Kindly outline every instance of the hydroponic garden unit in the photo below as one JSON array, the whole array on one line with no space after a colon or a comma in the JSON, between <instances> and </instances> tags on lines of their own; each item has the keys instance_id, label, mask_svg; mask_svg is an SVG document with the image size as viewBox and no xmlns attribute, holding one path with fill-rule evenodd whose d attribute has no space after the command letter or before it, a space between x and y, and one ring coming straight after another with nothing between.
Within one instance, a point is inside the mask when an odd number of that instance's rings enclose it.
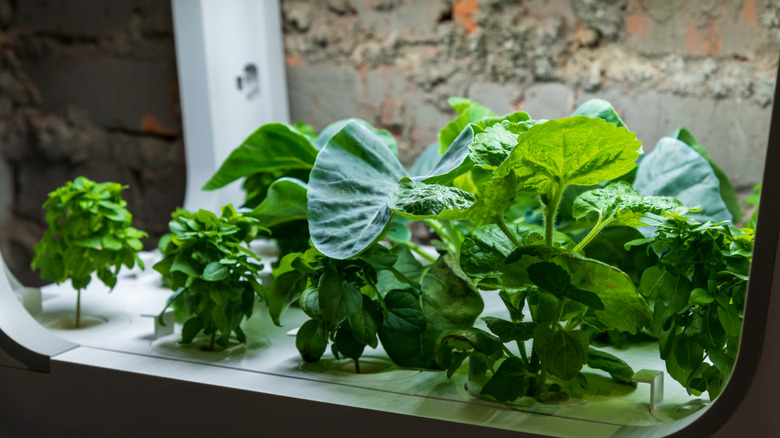
<instances>
[{"instance_id":1,"label":"hydroponic garden unit","mask_svg":"<svg viewBox=\"0 0 780 438\"><path fill-rule=\"evenodd\" d=\"M780 351L772 342L780 312L774 281L780 212L772 202L762 202L756 230L731 226L741 213L728 179L690 132L683 128L660 140L649 154L607 101L587 101L570 117L546 121L521 112L500 116L471 99L451 98L457 116L408 171L397 161L393 136L358 119L339 121L318 133L304 124L267 123L259 128L228 156L202 188L211 192L243 178L245 207L175 212L158 251L136 253L144 233L131 227L118 186L78 179L53 192L45 205L49 230L37 247L33 267L58 284L39 289L24 288L0 265L0 427L10 435L81 432L104 436L259 433L299 436L348 434L465 436L483 432L496 436L733 436L738 430L758 434L780 426L771 411L774 391L780 388L773 370ZM773 200L780 185L771 169L780 162L780 112L774 111L761 198ZM434 236L429 247L414 242L407 225L410 221L423 222ZM192 153L188 158L191 175L194 164L204 161ZM208 142L199 153L213 157Z\"/></svg>"}]
</instances>

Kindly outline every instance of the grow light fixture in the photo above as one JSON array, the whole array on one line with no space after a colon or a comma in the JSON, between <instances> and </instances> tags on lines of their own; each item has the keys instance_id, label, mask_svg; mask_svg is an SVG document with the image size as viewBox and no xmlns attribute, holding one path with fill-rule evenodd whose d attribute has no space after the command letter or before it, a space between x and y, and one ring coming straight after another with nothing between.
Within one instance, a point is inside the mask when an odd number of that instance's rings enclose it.
<instances>
[{"instance_id":1,"label":"grow light fixture","mask_svg":"<svg viewBox=\"0 0 780 438\"><path fill-rule=\"evenodd\" d=\"M22 306L24 290L13 284L0 264L0 435L41 435L55 431L79 431L101 436L245 434L249 431L290 436L347 434L438 436L562 436L587 437L713 436L730 437L745 433L762 437L780 429L775 400L780 388L775 369L780 362L780 296L780 207L767 201L761 206L739 355L731 379L716 401L680 418L652 421L663 412L650 406L675 397L667 381L667 399L651 398L649 387L641 387L623 398L591 393L567 405L507 406L474 399L458 384L437 373L397 368L378 355L368 355L367 366L381 372L358 375L343 372L338 362L302 363L287 331L306 320L301 312L285 314L285 328L274 327L267 318L251 321L249 329L264 335L241 350L228 350L217 356L182 348L147 315L157 315L169 295L153 271L123 273L111 297L95 281L87 291L84 312L103 316L106 324L78 332L43 328L52 317L71 308L73 294L68 285L44 287L42 297L45 312ZM262 9L266 27L279 34L279 12L274 1L217 2L173 0L188 163L187 208L215 208L229 200L204 196L199 187L244 135L268 120L286 120L285 96L268 97L267 91L279 92L283 77L264 68L282 57L278 38L256 58L225 51L228 60L216 62L218 39L232 35L242 41L248 38L228 14L256 14L248 23L254 23ZM780 194L780 175L772 170L780 164L780 92L776 89L761 199L776 199ZM658 386L658 374L651 369L634 377ZM218 31L219 23L230 23L229 32ZM500 307L500 303L488 301L489 312ZM155 256L146 254L148 267ZM701 407L692 403L681 410Z\"/></svg>"}]
</instances>

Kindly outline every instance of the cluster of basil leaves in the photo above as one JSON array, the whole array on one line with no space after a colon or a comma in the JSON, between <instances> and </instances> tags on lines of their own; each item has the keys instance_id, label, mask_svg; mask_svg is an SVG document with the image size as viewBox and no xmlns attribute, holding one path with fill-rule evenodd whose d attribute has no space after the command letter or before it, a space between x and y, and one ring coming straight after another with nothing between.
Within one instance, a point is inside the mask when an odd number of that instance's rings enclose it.
<instances>
[{"instance_id":1,"label":"cluster of basil leaves","mask_svg":"<svg viewBox=\"0 0 780 438\"><path fill-rule=\"evenodd\" d=\"M240 325L243 320L251 316L255 303L265 297L265 289L256 279L262 267L259 258L244 245L255 238L259 230L257 220L240 215L231 205L223 206L221 217L203 209L193 213L180 208L173 214L169 226L171 233L162 237L158 245L164 258L154 265L154 269L161 274L165 283L174 291L160 317L170 305L181 306L187 318L182 327L181 343L190 343L201 331L210 338L204 349L213 351L216 344L222 347L229 346L231 334L235 334L239 342L246 342L246 337Z\"/></svg>"},{"instance_id":2,"label":"cluster of basil leaves","mask_svg":"<svg viewBox=\"0 0 780 438\"><path fill-rule=\"evenodd\" d=\"M97 183L81 176L51 192L43 206L48 227L42 238L34 247L35 255L31 264L33 270L40 269L41 279L62 283L70 277L72 287L77 290L76 327L80 326L80 292L90 283L93 273L112 290L117 282L117 276L122 265L131 268L137 263L143 270L143 264L136 254L142 249L141 239L147 237L146 233L131 226L132 216L126 207L126 201L122 200L121 191L126 187L114 182Z\"/></svg>"}]
</instances>

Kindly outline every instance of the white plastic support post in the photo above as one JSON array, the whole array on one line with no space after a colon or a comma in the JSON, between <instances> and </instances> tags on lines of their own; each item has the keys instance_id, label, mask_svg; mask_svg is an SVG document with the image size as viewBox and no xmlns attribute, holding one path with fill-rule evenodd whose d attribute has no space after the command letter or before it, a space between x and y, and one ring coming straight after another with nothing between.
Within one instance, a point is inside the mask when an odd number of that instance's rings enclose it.
<instances>
[{"instance_id":1,"label":"white plastic support post","mask_svg":"<svg viewBox=\"0 0 780 438\"><path fill-rule=\"evenodd\" d=\"M641 383L646 383L650 385L650 401L649 405L651 412L663 400L664 394L664 375L663 371L643 369L635 373L632 378L632 382Z\"/></svg>"},{"instance_id":2,"label":"white plastic support post","mask_svg":"<svg viewBox=\"0 0 780 438\"><path fill-rule=\"evenodd\" d=\"M158 339L170 335L174 334L174 327L175 323L174 312L172 309L166 309L160 319L158 315L148 314L143 314L140 316L150 318L153 320L154 328L154 339ZM162 319L162 324L159 320Z\"/></svg>"},{"instance_id":3,"label":"white plastic support post","mask_svg":"<svg viewBox=\"0 0 780 438\"><path fill-rule=\"evenodd\" d=\"M281 16L278 0L172 0L173 19L187 167L187 180L184 207L190 210L203 209L215 211L227 203L239 204L243 198L238 182L215 191L205 192L200 189L231 152L263 123L290 121L282 43Z\"/></svg>"}]
</instances>

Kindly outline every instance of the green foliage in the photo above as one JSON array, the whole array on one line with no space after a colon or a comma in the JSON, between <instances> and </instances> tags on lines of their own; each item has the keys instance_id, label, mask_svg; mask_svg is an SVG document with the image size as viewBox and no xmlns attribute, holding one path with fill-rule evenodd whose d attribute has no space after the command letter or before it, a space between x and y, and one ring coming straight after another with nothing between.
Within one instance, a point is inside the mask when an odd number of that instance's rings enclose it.
<instances>
[{"instance_id":1,"label":"green foliage","mask_svg":"<svg viewBox=\"0 0 780 438\"><path fill-rule=\"evenodd\" d=\"M721 198L726 205L732 217L732 221L738 224L742 219L742 213L736 192L730 180L723 170L712 160L706 150L691 132L686 127L680 127L670 136L683 142L701 156L707 160L718 180Z\"/></svg>"},{"instance_id":2,"label":"green foliage","mask_svg":"<svg viewBox=\"0 0 780 438\"><path fill-rule=\"evenodd\" d=\"M693 395L707 391L712 399L719 394L733 367L739 345L742 318L753 243L752 229L741 230L726 224L701 223L683 216L667 214L656 219L657 232L649 247L659 256L658 265L647 269L642 276L640 288L644 295L655 300L652 329L659 338L660 357L666 360L667 372ZM714 367L704 361L708 357Z\"/></svg>"},{"instance_id":3,"label":"green foliage","mask_svg":"<svg viewBox=\"0 0 780 438\"><path fill-rule=\"evenodd\" d=\"M664 137L658 142L653 151L645 156L638 166L636 178L633 184L635 190L645 195L664 196L675 197L688 207L701 207L701 210L690 215L700 221L732 221L733 217L721 195L721 183L708 160L683 142L669 137Z\"/></svg>"},{"instance_id":4,"label":"green foliage","mask_svg":"<svg viewBox=\"0 0 780 438\"><path fill-rule=\"evenodd\" d=\"M131 226L132 216L121 196L122 186L116 182L96 183L80 176L49 194L43 206L48 227L40 241L34 246L35 254L31 264L32 270L40 270L41 279L62 283L70 277L72 287L78 290L76 326L80 323L80 290L86 288L94 273L107 286L113 290L122 265L131 268L137 263L143 269L143 264L136 253L144 248L140 239L147 237L146 233Z\"/></svg>"},{"instance_id":5,"label":"green foliage","mask_svg":"<svg viewBox=\"0 0 780 438\"><path fill-rule=\"evenodd\" d=\"M755 230L757 221L758 213L758 208L760 201L760 197L762 185L760 182L758 185L754 186L751 194L745 201L748 206L754 206L755 209L751 217L746 224L746 228L750 228Z\"/></svg>"},{"instance_id":6,"label":"green foliage","mask_svg":"<svg viewBox=\"0 0 780 438\"><path fill-rule=\"evenodd\" d=\"M238 179L248 177L259 172L284 171L295 169L311 169L317 154L317 150L307 135L294 127L283 123L270 123L261 126L230 154L217 171L203 186L203 190L212 190L220 188Z\"/></svg>"},{"instance_id":7,"label":"green foliage","mask_svg":"<svg viewBox=\"0 0 780 438\"><path fill-rule=\"evenodd\" d=\"M585 116L602 119L619 127L626 127L626 125L617 113L613 106L607 101L600 99L590 99L582 104L571 116Z\"/></svg>"},{"instance_id":8,"label":"green foliage","mask_svg":"<svg viewBox=\"0 0 780 438\"><path fill-rule=\"evenodd\" d=\"M484 306L481 298L468 282L459 277L442 258L431 266L423 267L412 255L407 246L399 245L389 249L375 243L357 258L342 260L330 258L313 248L304 253L290 254L284 257L273 273L274 278L268 294L269 307L274 322L278 324L281 313L296 300L311 320L305 324L307 331L299 332L297 344L302 357L308 361L317 361L324 352L323 339L332 341L332 351L337 358L343 356L353 360L359 373L359 359L365 347L376 348L380 339L391 360L402 366L434 369L437 365L433 357L434 342L442 331L458 327L471 327Z\"/></svg>"},{"instance_id":9,"label":"green foliage","mask_svg":"<svg viewBox=\"0 0 780 438\"><path fill-rule=\"evenodd\" d=\"M240 327L242 320L251 316L254 305L258 298L264 298L265 291L255 278L262 267L257 256L244 245L255 238L259 228L255 219L239 215L231 205L223 206L221 217L203 209L195 213L180 209L175 212L169 225L171 233L161 239L160 248L164 258L153 266L162 276L174 293L169 299L166 308L174 303L183 307L188 317L182 329L182 343L190 343L200 331L211 337L207 350L214 350L214 342L223 347L229 344L230 337L233 332L240 343L246 341L245 336Z\"/></svg>"},{"instance_id":10,"label":"green foliage","mask_svg":"<svg viewBox=\"0 0 780 438\"><path fill-rule=\"evenodd\" d=\"M350 122L334 135L320 153L312 171L308 194L309 227L314 245L324 254L335 259L346 259L357 255L383 236L392 215L388 202L392 192L403 178L408 177L408 173L387 146L372 132L358 123ZM465 129L462 138L441 157L439 161L427 175L418 178L428 181L442 181L456 176L453 172L457 171L466 158L468 145L471 141L471 130Z\"/></svg>"}]
</instances>

